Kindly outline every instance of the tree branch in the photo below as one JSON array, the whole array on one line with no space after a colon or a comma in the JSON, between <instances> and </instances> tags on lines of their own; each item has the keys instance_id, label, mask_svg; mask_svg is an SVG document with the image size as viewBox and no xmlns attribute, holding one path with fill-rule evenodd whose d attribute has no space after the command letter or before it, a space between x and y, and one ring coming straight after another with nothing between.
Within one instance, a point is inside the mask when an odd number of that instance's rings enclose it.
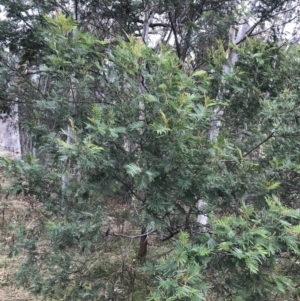
<instances>
[{"instance_id":1,"label":"tree branch","mask_svg":"<svg viewBox=\"0 0 300 301\"><path fill-rule=\"evenodd\" d=\"M256 149L266 142L274 136L275 132L272 132L269 136L258 144L256 145L249 151L244 154L243 153L243 157L245 157L255 150Z\"/></svg>"}]
</instances>

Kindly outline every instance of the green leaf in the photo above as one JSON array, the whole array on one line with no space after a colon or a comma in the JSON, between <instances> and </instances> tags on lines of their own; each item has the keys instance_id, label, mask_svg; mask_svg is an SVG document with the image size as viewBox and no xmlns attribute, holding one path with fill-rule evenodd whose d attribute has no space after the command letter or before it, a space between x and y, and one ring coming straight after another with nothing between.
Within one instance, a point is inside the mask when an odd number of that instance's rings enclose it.
<instances>
[{"instance_id":1,"label":"green leaf","mask_svg":"<svg viewBox=\"0 0 300 301\"><path fill-rule=\"evenodd\" d=\"M145 125L144 121L139 121L135 122L129 125L130 130L139 130L145 126Z\"/></svg>"},{"instance_id":2,"label":"green leaf","mask_svg":"<svg viewBox=\"0 0 300 301\"><path fill-rule=\"evenodd\" d=\"M154 131L158 132L156 133L160 135L168 133L171 129L165 125L158 123L154 122L152 126L153 126Z\"/></svg>"},{"instance_id":3,"label":"green leaf","mask_svg":"<svg viewBox=\"0 0 300 301\"><path fill-rule=\"evenodd\" d=\"M239 248L234 248L231 252L231 254L239 259L242 259L246 257L246 254Z\"/></svg>"},{"instance_id":4,"label":"green leaf","mask_svg":"<svg viewBox=\"0 0 300 301\"><path fill-rule=\"evenodd\" d=\"M253 258L249 257L245 259L245 261L246 265L252 273L257 274L259 270L259 266L257 260Z\"/></svg>"},{"instance_id":5,"label":"green leaf","mask_svg":"<svg viewBox=\"0 0 300 301\"><path fill-rule=\"evenodd\" d=\"M144 98L147 102L152 103L158 103L159 101L156 97L156 96L149 94L144 94Z\"/></svg>"},{"instance_id":6,"label":"green leaf","mask_svg":"<svg viewBox=\"0 0 300 301\"><path fill-rule=\"evenodd\" d=\"M229 251L231 247L233 244L233 243L229 241L227 242L223 242L219 244L218 249L218 250L223 251Z\"/></svg>"},{"instance_id":7,"label":"green leaf","mask_svg":"<svg viewBox=\"0 0 300 301\"><path fill-rule=\"evenodd\" d=\"M183 231L181 231L178 236L179 237L179 241L180 245L185 246L189 241L189 234L187 232Z\"/></svg>"},{"instance_id":8,"label":"green leaf","mask_svg":"<svg viewBox=\"0 0 300 301\"><path fill-rule=\"evenodd\" d=\"M139 166L134 163L129 164L125 165L124 166L124 167L127 173L133 177L141 173L142 171L142 170Z\"/></svg>"},{"instance_id":9,"label":"green leaf","mask_svg":"<svg viewBox=\"0 0 300 301\"><path fill-rule=\"evenodd\" d=\"M290 233L296 234L300 234L300 225L295 225L297 226L294 226L290 228L287 229L287 232Z\"/></svg>"},{"instance_id":10,"label":"green leaf","mask_svg":"<svg viewBox=\"0 0 300 301\"><path fill-rule=\"evenodd\" d=\"M203 78L207 75L207 72L204 70L199 70L195 72L191 75L194 77L198 77Z\"/></svg>"},{"instance_id":11,"label":"green leaf","mask_svg":"<svg viewBox=\"0 0 300 301\"><path fill-rule=\"evenodd\" d=\"M280 182L270 182L267 188L268 190L272 190L276 189L280 186Z\"/></svg>"}]
</instances>

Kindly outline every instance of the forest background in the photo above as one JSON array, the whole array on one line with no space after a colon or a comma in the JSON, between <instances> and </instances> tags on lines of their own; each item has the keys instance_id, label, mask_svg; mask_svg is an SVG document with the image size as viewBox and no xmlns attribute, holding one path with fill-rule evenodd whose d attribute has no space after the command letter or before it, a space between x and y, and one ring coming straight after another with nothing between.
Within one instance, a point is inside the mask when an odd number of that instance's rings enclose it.
<instances>
[{"instance_id":1,"label":"forest background","mask_svg":"<svg viewBox=\"0 0 300 301\"><path fill-rule=\"evenodd\" d=\"M300 62L298 42L299 14L299 1L280 0L246 1L235 0L127 1L69 1L1 0L6 17L0 24L0 102L3 121L14 118L20 138L20 159L1 157L2 170L8 181L2 202L2 229L8 239L2 242L9 257L18 256L19 267L14 276L15 283L48 300L236 300L298 300L300 296L299 262L299 203L300 141L299 82ZM19 197L31 209L23 220L10 220L5 207L8 197Z\"/></svg>"}]
</instances>

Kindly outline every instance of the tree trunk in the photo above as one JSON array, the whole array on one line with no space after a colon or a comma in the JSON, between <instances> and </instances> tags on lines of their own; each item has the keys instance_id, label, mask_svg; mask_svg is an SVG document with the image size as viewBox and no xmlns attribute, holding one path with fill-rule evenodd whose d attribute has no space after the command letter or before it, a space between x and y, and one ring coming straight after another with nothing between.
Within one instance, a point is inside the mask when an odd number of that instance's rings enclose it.
<instances>
[{"instance_id":1,"label":"tree trunk","mask_svg":"<svg viewBox=\"0 0 300 301\"><path fill-rule=\"evenodd\" d=\"M140 241L138 255L138 259L140 260L144 260L147 254L147 238L148 238L146 234L146 227L142 227ZM143 235L144 234L146 235Z\"/></svg>"},{"instance_id":2,"label":"tree trunk","mask_svg":"<svg viewBox=\"0 0 300 301\"><path fill-rule=\"evenodd\" d=\"M16 104L11 107L11 116L7 116L4 114L2 114L2 119L0 122L0 149L1 155L3 155L14 158L21 158L20 136L19 131L19 127L18 122L19 124L18 105Z\"/></svg>"},{"instance_id":3,"label":"tree trunk","mask_svg":"<svg viewBox=\"0 0 300 301\"><path fill-rule=\"evenodd\" d=\"M238 30L231 26L229 34L229 41L234 44L237 45L241 43L247 35L250 29L248 13L252 12L258 0L252 0L248 5L247 11L242 19L240 23L241 24ZM236 63L238 59L237 53L231 49L228 53L227 57L228 63L223 65L223 75L232 72L233 68ZM219 133L219 129L221 125L221 121L218 119L211 121L211 126L209 134L209 139L212 141L216 141ZM220 103L223 99L223 86L225 83L224 79L221 83L216 100ZM198 223L202 225L206 225L208 220L207 216L203 214L199 214L197 218ZM224 112L223 107L217 106L214 110L215 116L222 116ZM200 212L208 204L203 200L199 200L197 206Z\"/></svg>"},{"instance_id":4,"label":"tree trunk","mask_svg":"<svg viewBox=\"0 0 300 301\"><path fill-rule=\"evenodd\" d=\"M150 10L150 6L148 3L147 8L145 14L143 30L143 39L145 44L148 45L149 43L149 26L151 23L153 19L153 12L152 14ZM143 261L145 258L147 254L147 235L144 235L140 237L140 241L138 255L139 260ZM145 106L142 100L139 104L139 108L140 110L139 114L139 118L140 122L145 120ZM145 79L143 85L140 85L140 92L141 94L145 92L146 83ZM146 232L146 228L144 225L141 230L141 234L147 233ZM142 128L139 133L142 135L144 131ZM142 82L143 78L139 81Z\"/></svg>"},{"instance_id":5,"label":"tree trunk","mask_svg":"<svg viewBox=\"0 0 300 301\"><path fill-rule=\"evenodd\" d=\"M66 168L66 173L62 175L62 183L61 188L62 192L61 203L61 211L62 215L67 215L68 201L69 203L68 190L69 182L68 167L70 166L70 162L68 161ZM77 90L76 86L71 83L69 95L69 105L74 113L75 113ZM72 121L70 119L70 123L67 127L67 135L66 142L68 145L72 145L74 143L73 139L74 133L74 129ZM73 16L74 20L78 21L79 19L77 5L78 5L77 0L74 0L73 7ZM72 75L75 77L76 75L76 71L74 71ZM73 35L76 30L77 29L75 29L72 34Z\"/></svg>"}]
</instances>

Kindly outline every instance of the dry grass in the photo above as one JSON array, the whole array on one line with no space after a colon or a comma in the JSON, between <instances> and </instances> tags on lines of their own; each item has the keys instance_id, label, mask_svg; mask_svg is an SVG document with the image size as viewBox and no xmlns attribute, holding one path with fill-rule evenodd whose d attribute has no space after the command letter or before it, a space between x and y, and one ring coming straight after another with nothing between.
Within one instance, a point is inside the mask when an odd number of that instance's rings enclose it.
<instances>
[{"instance_id":1,"label":"dry grass","mask_svg":"<svg viewBox=\"0 0 300 301\"><path fill-rule=\"evenodd\" d=\"M32 209L31 206L22 199L18 199L9 196L4 192L0 192L0 301L36 301L43 300L16 286L13 281L13 274L17 269L22 258L21 255L16 257L8 258L9 248L10 244L14 243L14 236L9 230L9 225L12 223L24 222L25 221L30 222L29 217Z\"/></svg>"},{"instance_id":2,"label":"dry grass","mask_svg":"<svg viewBox=\"0 0 300 301\"><path fill-rule=\"evenodd\" d=\"M104 246L90 255L90 262L87 273L91 273L113 287L120 295L127 296L128 300L137 301L143 300L152 288L150 286L151 280L139 270L140 264L136 259L136 255L138 246L138 239L132 240L127 237L140 234L140 229L132 223L128 222L128 216L134 215L131 208L120 200L109 200L107 207L108 217L103 226L103 233L109 226L112 233L118 233L125 236L114 236L113 234L108 237L105 243L101 242ZM13 275L22 260L22 255L11 258L8 258L9 246L14 243L13 233L9 229L9 225L16 223L25 223L26 227L30 228L35 224L39 214L37 204L23 197L8 196L5 192L0 191L0 301L50 301L52 300L34 296L27 291L16 286L13 281ZM155 235L154 235L149 237L149 246L147 260L154 261L161 257L167 257L172 248L172 244L165 243L163 245ZM285 298L277 296L276 301L282 301L291 300L300 301L299 297L289 298ZM206 301L219 300L218 296L212 295L206 298ZM80 255L74 253L74 257ZM2 186L6 183L2 182Z\"/></svg>"},{"instance_id":3,"label":"dry grass","mask_svg":"<svg viewBox=\"0 0 300 301\"><path fill-rule=\"evenodd\" d=\"M21 196L9 196L3 189L0 193L0 301L38 301L47 299L34 296L24 289L18 287L14 284L13 277L19 266L22 259L22 255L8 258L11 243L14 244L14 236L11 225L22 223L26 225L26 228L32 228L36 223L40 215L37 204ZM104 247L90 255L92 264L88 268L88 272L90 270L109 283L114 283L115 290L123 291L127 290L131 291L134 286L138 285L145 286L142 282L137 284L135 280L138 263L135 259L138 245L138 239L132 240L122 237L116 237L112 235L108 237ZM108 226L111 228L112 233L118 233L126 235L136 235L140 234L140 229L135 227L130 223L126 222L127 217L130 213L124 204L118 200L110 201L109 204L113 208L106 208L109 213L109 217L103 226L104 233ZM150 245L155 244L155 238L148 239ZM74 257L80 257L80 254L74 254ZM6 184L2 180L2 187ZM138 300L132 296L131 300ZM138 281L141 282L141 274ZM150 257L152 252L149 251ZM150 250L153 250L150 246Z\"/></svg>"},{"instance_id":4,"label":"dry grass","mask_svg":"<svg viewBox=\"0 0 300 301\"><path fill-rule=\"evenodd\" d=\"M18 265L18 262L20 258L16 258L8 259L3 247L3 244L0 245L1 250L0 257L0 301L25 301L42 300L30 294L30 293L21 288L15 286L12 280L12 276Z\"/></svg>"}]
</instances>

